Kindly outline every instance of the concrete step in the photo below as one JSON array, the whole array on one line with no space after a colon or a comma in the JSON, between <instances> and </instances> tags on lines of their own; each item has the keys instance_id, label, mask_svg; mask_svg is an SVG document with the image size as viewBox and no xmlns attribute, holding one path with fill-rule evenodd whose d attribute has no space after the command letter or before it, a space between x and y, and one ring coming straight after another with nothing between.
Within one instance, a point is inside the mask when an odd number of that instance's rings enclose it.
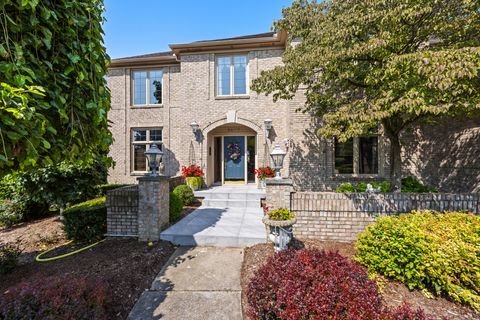
<instances>
[{"instance_id":1,"label":"concrete step","mask_svg":"<svg viewBox=\"0 0 480 320\"><path fill-rule=\"evenodd\" d=\"M203 246L226 247L244 247L251 246L257 244L266 242L266 233L261 236L248 236L246 235L242 236L234 235L230 236L214 235L198 235L184 234L186 235L178 234L169 234L164 232L160 234L160 239L172 242L174 244L180 246Z\"/></svg>"},{"instance_id":2,"label":"concrete step","mask_svg":"<svg viewBox=\"0 0 480 320\"><path fill-rule=\"evenodd\" d=\"M243 200L260 200L266 197L263 194L259 193L237 193L221 192L217 192L215 193L207 193L203 195L204 200L205 199L222 199Z\"/></svg>"},{"instance_id":3,"label":"concrete step","mask_svg":"<svg viewBox=\"0 0 480 320\"><path fill-rule=\"evenodd\" d=\"M238 199L221 199L215 197L214 199L208 198L210 199L204 199L202 203L202 205L206 207L223 208L259 208L261 204L261 203L259 199L254 200Z\"/></svg>"}]
</instances>

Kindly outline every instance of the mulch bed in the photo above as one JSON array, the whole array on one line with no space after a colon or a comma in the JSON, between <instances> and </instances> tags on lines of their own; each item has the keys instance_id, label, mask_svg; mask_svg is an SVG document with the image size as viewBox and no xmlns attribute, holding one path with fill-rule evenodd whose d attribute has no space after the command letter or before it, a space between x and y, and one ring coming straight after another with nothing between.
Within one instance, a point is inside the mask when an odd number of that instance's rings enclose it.
<instances>
[{"instance_id":1,"label":"mulch bed","mask_svg":"<svg viewBox=\"0 0 480 320\"><path fill-rule=\"evenodd\" d=\"M455 320L471 320L480 319L480 315L469 308L440 297L428 298L421 292L417 290L410 291L405 285L394 281L384 280L386 281L380 288L382 296L386 304L390 306L398 306L406 302L410 304L413 308L421 308L427 313L438 319L445 318ZM241 272L242 302L243 311L246 319L246 313L248 306L248 302L246 298L246 294L249 282L259 268L264 265L268 258L274 254L273 244L259 244L245 249L244 258ZM296 240L291 244L297 248L313 248L330 251L338 251L341 255L351 258L355 255L355 249L353 243L343 243L331 241L324 241L308 240L300 241Z\"/></svg>"},{"instance_id":2,"label":"mulch bed","mask_svg":"<svg viewBox=\"0 0 480 320\"><path fill-rule=\"evenodd\" d=\"M34 257L43 250L64 244L66 240L57 216L51 218L0 230L0 241L7 242L14 242L20 238L23 251L19 266L16 267L12 273L5 275L0 275L0 294L5 292L7 288L20 282L44 276L69 277L76 276L100 279L109 285L108 297L112 302L108 307L108 319L125 319L136 301L143 291L149 288L154 278L174 251L174 247L169 242L161 241L157 242L150 246L135 239L121 239L107 240L90 249L66 258L50 262L38 263L34 261ZM57 252L65 252L71 250L70 246L58 247Z\"/></svg>"}]
</instances>

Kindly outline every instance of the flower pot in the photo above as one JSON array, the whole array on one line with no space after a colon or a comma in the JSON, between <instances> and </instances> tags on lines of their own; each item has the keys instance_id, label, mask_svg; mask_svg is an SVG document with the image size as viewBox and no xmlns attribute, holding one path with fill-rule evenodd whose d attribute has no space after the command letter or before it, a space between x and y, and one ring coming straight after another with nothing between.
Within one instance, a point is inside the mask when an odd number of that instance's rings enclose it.
<instances>
[{"instance_id":1,"label":"flower pot","mask_svg":"<svg viewBox=\"0 0 480 320\"><path fill-rule=\"evenodd\" d=\"M262 219L262 222L266 225L267 229L267 236L268 240L269 240L275 244L275 251L277 252L285 249L293 237L293 226L298 220L295 218L288 220L270 220L267 216Z\"/></svg>"},{"instance_id":2,"label":"flower pot","mask_svg":"<svg viewBox=\"0 0 480 320\"><path fill-rule=\"evenodd\" d=\"M202 186L203 181L202 177L186 177L185 180L186 184L195 191L200 190Z\"/></svg>"},{"instance_id":3,"label":"flower pot","mask_svg":"<svg viewBox=\"0 0 480 320\"><path fill-rule=\"evenodd\" d=\"M259 182L258 188L261 189L265 189L266 187L266 179L260 179Z\"/></svg>"}]
</instances>

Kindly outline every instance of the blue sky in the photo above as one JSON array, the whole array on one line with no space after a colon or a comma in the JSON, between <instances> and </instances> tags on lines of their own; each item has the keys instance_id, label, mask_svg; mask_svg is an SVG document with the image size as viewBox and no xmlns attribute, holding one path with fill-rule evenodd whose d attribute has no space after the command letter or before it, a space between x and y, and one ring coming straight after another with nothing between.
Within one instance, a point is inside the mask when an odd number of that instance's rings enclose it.
<instances>
[{"instance_id":1,"label":"blue sky","mask_svg":"<svg viewBox=\"0 0 480 320\"><path fill-rule=\"evenodd\" d=\"M104 26L106 47L109 55L114 58L169 50L168 44L229 37L270 31L273 20L281 18L281 9L291 4L293 0L178 0L174 1L162 0L105 0L106 11L105 16L107 20Z\"/></svg>"}]
</instances>

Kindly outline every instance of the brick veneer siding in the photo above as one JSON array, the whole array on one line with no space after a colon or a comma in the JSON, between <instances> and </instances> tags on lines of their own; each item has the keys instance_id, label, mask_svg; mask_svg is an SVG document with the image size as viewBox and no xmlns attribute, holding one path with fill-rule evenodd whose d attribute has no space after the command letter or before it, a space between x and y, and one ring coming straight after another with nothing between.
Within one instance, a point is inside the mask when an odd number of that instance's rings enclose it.
<instances>
[{"instance_id":1,"label":"brick veneer siding","mask_svg":"<svg viewBox=\"0 0 480 320\"><path fill-rule=\"evenodd\" d=\"M134 185L111 190L107 192L107 236L133 237L138 236L138 203L139 197L138 190L138 186Z\"/></svg>"},{"instance_id":2,"label":"brick veneer siding","mask_svg":"<svg viewBox=\"0 0 480 320\"><path fill-rule=\"evenodd\" d=\"M282 174L291 178L299 191L332 191L342 182L359 181L379 181L389 179L390 172L388 139L382 138L379 144L379 174L368 177L364 176L356 177L335 174L333 143L331 139L318 138L317 132L321 124L317 117L296 111L304 106L305 100L303 87L292 100L273 102L272 97L250 91L247 97L217 97L215 91L215 53L190 53L181 55L179 64L158 66L163 70L163 106L133 107L131 103L131 71L137 69L146 69L141 66L129 68L113 68L109 70L108 82L112 97L112 107L108 116L111 123L111 130L115 141L109 152L117 165L109 171L109 183L136 183L136 176L131 173L131 128L163 127L163 138L165 173L171 176L179 174L181 165L196 161L207 173L206 184L212 184L213 162L213 134L227 131L231 136L241 131L231 129L227 126L240 125L254 132L257 136L256 158L259 166L272 165L268 154L274 144L287 142L288 150ZM403 161L402 168L404 175L412 175L444 192L480 192L480 119L457 118L440 121L435 125L424 125L410 128L401 136ZM263 71L282 65L283 50L278 48L254 48L244 53L248 56L248 81L249 85ZM203 136L197 141L189 125L193 121L199 123ZM268 118L273 119L273 128L267 140L262 122ZM226 114L235 111L234 123L229 122Z\"/></svg>"}]
</instances>

